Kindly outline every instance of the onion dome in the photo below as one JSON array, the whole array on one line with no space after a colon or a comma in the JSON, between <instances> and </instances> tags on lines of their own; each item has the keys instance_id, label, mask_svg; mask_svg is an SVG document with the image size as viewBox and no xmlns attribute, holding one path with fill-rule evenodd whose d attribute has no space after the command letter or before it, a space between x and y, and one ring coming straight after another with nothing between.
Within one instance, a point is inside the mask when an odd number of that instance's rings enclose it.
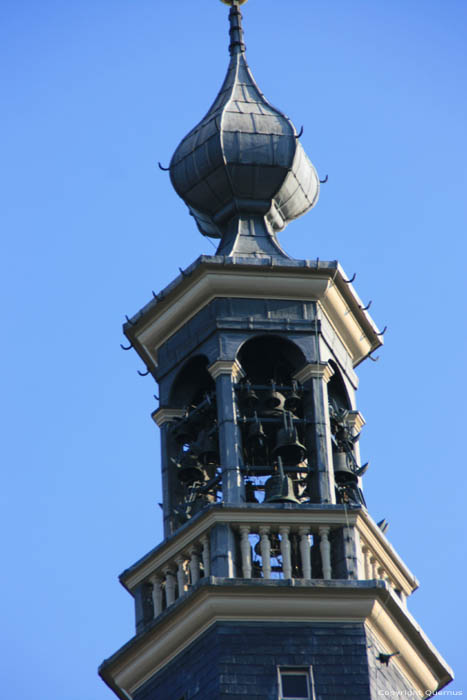
<instances>
[{"instance_id":1,"label":"onion dome","mask_svg":"<svg viewBox=\"0 0 467 700\"><path fill-rule=\"evenodd\" d=\"M300 144L296 130L290 119L269 103L259 89L246 62L240 11L237 0L222 0L231 5L229 14L230 30L230 62L224 82L217 97L205 117L182 141L174 153L170 165L170 177L175 190L188 206L202 234L221 239L217 254L230 255L285 255L276 240L276 233L314 206L319 196L319 177Z\"/></svg>"}]
</instances>

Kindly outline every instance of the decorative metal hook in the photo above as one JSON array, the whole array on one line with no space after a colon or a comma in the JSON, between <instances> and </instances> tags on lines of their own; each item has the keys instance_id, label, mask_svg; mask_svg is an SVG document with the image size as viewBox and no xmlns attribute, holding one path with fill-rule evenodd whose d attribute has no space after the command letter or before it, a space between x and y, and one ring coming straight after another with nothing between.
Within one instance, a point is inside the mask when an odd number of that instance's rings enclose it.
<instances>
[{"instance_id":1,"label":"decorative metal hook","mask_svg":"<svg viewBox=\"0 0 467 700\"><path fill-rule=\"evenodd\" d=\"M375 362L379 361L380 357L381 356L374 357L373 358L371 354L368 355L368 356L371 361Z\"/></svg>"},{"instance_id":2,"label":"decorative metal hook","mask_svg":"<svg viewBox=\"0 0 467 700\"><path fill-rule=\"evenodd\" d=\"M364 311L365 311L369 310L370 306L371 308L372 302L371 300L365 307L360 306L359 308Z\"/></svg>"},{"instance_id":3,"label":"decorative metal hook","mask_svg":"<svg viewBox=\"0 0 467 700\"><path fill-rule=\"evenodd\" d=\"M164 297L165 296L161 293L159 294L155 293L152 289L152 294L154 298L158 301L162 301Z\"/></svg>"},{"instance_id":4,"label":"decorative metal hook","mask_svg":"<svg viewBox=\"0 0 467 700\"><path fill-rule=\"evenodd\" d=\"M184 278L189 277L191 274L191 272L189 273L186 272L180 267L178 268L181 274Z\"/></svg>"},{"instance_id":5,"label":"decorative metal hook","mask_svg":"<svg viewBox=\"0 0 467 700\"><path fill-rule=\"evenodd\" d=\"M387 329L387 326L385 326L383 330L381 332L377 333L378 336L382 336L386 333Z\"/></svg>"},{"instance_id":6,"label":"decorative metal hook","mask_svg":"<svg viewBox=\"0 0 467 700\"><path fill-rule=\"evenodd\" d=\"M125 315L126 320L129 324L133 326L136 325L136 322L134 322L127 316L129 315Z\"/></svg>"},{"instance_id":7,"label":"decorative metal hook","mask_svg":"<svg viewBox=\"0 0 467 700\"><path fill-rule=\"evenodd\" d=\"M348 280L344 279L343 280L345 283L350 284L354 281L356 277L356 273L354 273L352 277Z\"/></svg>"},{"instance_id":8,"label":"decorative metal hook","mask_svg":"<svg viewBox=\"0 0 467 700\"><path fill-rule=\"evenodd\" d=\"M130 345L127 347L125 347L121 342L120 346L123 350L127 351L133 348L133 346L130 342Z\"/></svg>"},{"instance_id":9,"label":"decorative metal hook","mask_svg":"<svg viewBox=\"0 0 467 700\"><path fill-rule=\"evenodd\" d=\"M295 138L298 139L303 135L304 129L303 125L302 125L300 130L298 134L295 135Z\"/></svg>"},{"instance_id":10,"label":"decorative metal hook","mask_svg":"<svg viewBox=\"0 0 467 700\"><path fill-rule=\"evenodd\" d=\"M155 394L153 395L156 400L159 401L160 399L158 395Z\"/></svg>"},{"instance_id":11,"label":"decorative metal hook","mask_svg":"<svg viewBox=\"0 0 467 700\"><path fill-rule=\"evenodd\" d=\"M328 173L323 180L320 180L320 184L324 184L328 182Z\"/></svg>"},{"instance_id":12,"label":"decorative metal hook","mask_svg":"<svg viewBox=\"0 0 467 700\"><path fill-rule=\"evenodd\" d=\"M158 164L159 168L163 171L169 171L170 169L170 167L166 167L162 166L162 165L159 161Z\"/></svg>"},{"instance_id":13,"label":"decorative metal hook","mask_svg":"<svg viewBox=\"0 0 467 700\"><path fill-rule=\"evenodd\" d=\"M150 370L149 369L145 372L141 372L140 370L137 370L137 373L140 375L138 376L144 377L150 374Z\"/></svg>"}]
</instances>

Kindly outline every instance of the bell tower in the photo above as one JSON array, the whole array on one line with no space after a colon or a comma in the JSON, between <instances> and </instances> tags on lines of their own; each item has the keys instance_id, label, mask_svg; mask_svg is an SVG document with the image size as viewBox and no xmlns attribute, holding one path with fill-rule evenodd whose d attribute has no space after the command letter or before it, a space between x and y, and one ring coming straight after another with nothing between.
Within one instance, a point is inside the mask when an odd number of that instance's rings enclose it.
<instances>
[{"instance_id":1,"label":"bell tower","mask_svg":"<svg viewBox=\"0 0 467 700\"><path fill-rule=\"evenodd\" d=\"M276 239L290 221L308 212L319 199L320 179L301 145L294 124L263 97L246 62L239 0L223 0L229 6L230 60L223 86L205 117L180 143L170 162L170 178L203 235L220 240L215 255L201 256L125 324L125 335L159 385L160 406L152 416L161 433L164 540L119 577L135 601L136 635L100 667L100 675L119 698L139 700L218 700L240 696L251 699L375 699L391 692L428 698L452 679L452 672L407 610L407 599L419 584L369 513L362 490L366 465L360 460L359 437L366 422L356 406L357 366L382 344L382 336L338 262L290 258Z\"/></svg>"}]
</instances>

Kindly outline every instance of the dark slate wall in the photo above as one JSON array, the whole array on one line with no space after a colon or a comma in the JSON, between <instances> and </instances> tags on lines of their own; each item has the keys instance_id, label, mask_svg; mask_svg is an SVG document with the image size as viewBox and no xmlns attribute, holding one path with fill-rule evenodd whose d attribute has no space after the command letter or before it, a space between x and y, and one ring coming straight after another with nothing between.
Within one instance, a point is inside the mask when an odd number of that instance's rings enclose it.
<instances>
[{"instance_id":1,"label":"dark slate wall","mask_svg":"<svg viewBox=\"0 0 467 700\"><path fill-rule=\"evenodd\" d=\"M222 622L213 625L164 669L147 682L134 696L135 700L201 700L223 700L240 697L251 700L278 700L277 666L313 666L316 700L370 700L370 690L366 634L363 624L343 623L339 624Z\"/></svg>"},{"instance_id":2,"label":"dark slate wall","mask_svg":"<svg viewBox=\"0 0 467 700\"><path fill-rule=\"evenodd\" d=\"M400 697L411 698L415 698L420 697L418 693L399 671L393 660L390 660L387 666L377 660L380 652L387 653L387 650L382 648L377 642L371 632L367 630L367 641L370 683L373 698L378 698L391 697L391 691L395 690L400 691Z\"/></svg>"}]
</instances>

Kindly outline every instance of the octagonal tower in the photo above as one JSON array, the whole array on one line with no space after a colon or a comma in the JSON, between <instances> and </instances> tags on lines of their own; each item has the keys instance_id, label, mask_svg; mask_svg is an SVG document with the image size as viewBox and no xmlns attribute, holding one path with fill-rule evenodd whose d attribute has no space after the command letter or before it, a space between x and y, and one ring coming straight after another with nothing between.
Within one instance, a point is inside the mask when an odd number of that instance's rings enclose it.
<instances>
[{"instance_id":1,"label":"octagonal tower","mask_svg":"<svg viewBox=\"0 0 467 700\"><path fill-rule=\"evenodd\" d=\"M382 336L338 262L289 258L277 241L277 233L317 203L320 181L290 120L263 97L246 62L239 2L230 3L230 62L222 88L203 120L179 143L170 163L170 178L203 234L220 240L215 256L201 256L127 322L123 331L159 385L160 406L152 415L161 432L164 540L119 578L136 602L136 636L100 666L101 676L120 698L139 700L214 700L241 696L259 700L292 699L378 698L387 690L416 694L432 694L452 679L451 671L407 611L407 599L419 584L368 512L361 483L368 465L361 463L358 440L365 422L356 405L356 366L382 344Z\"/></svg>"}]
</instances>

